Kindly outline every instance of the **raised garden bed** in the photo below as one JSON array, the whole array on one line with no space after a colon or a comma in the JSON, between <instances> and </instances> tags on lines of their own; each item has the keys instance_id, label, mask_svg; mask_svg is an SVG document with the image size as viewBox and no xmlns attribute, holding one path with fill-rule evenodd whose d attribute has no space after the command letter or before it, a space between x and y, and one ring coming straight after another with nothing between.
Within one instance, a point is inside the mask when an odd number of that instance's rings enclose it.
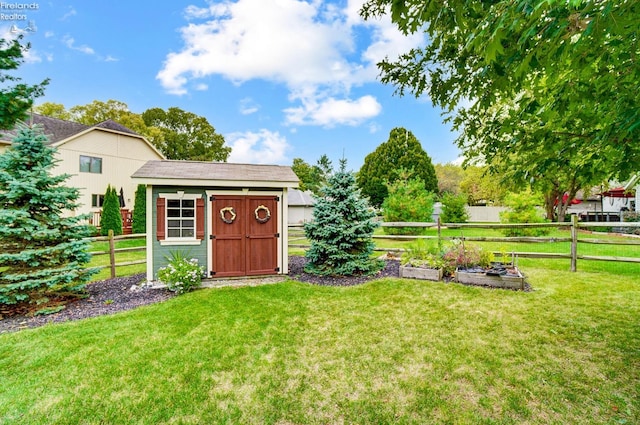
<instances>
[{"instance_id":1,"label":"raised garden bed","mask_svg":"<svg viewBox=\"0 0 640 425\"><path fill-rule=\"evenodd\" d=\"M442 280L443 276L443 269L441 268L435 269L431 268L419 267L413 267L409 265L404 266L400 266L400 277L405 278L410 278L426 280L437 281Z\"/></svg>"},{"instance_id":2,"label":"raised garden bed","mask_svg":"<svg viewBox=\"0 0 640 425\"><path fill-rule=\"evenodd\" d=\"M489 269L480 268L460 269L456 270L455 275L455 282L477 285L524 290L525 288L525 278L516 266L495 266Z\"/></svg>"}]
</instances>

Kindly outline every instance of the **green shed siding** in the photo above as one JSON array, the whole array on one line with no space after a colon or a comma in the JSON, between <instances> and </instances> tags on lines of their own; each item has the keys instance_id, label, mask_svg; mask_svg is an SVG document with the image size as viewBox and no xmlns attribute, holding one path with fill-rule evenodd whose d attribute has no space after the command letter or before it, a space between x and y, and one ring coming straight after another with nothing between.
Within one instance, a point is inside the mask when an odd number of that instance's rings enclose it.
<instances>
[{"instance_id":1,"label":"green shed siding","mask_svg":"<svg viewBox=\"0 0 640 425\"><path fill-rule=\"evenodd\" d=\"M204 224L205 235L209 235L209 224L206 219L206 212L209 207L204 189L191 187L169 186L153 186L152 191L152 205L146 206L151 209L153 216L152 225L153 227L151 235L152 239L153 267L153 279L157 280L159 268L164 267L168 264L168 260L173 252L180 251L192 258L196 258L201 266L205 267L205 273L208 273L207 266L207 239L201 240L198 245L164 245L157 240L156 203L160 193L176 193L181 190L186 194L196 194L201 195L204 200L205 210Z\"/></svg>"}]
</instances>

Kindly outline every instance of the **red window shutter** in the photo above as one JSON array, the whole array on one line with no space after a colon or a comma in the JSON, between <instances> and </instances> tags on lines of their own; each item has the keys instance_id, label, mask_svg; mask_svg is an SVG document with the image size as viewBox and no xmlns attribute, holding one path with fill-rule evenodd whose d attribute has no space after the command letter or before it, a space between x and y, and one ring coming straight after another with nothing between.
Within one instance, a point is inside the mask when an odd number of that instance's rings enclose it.
<instances>
[{"instance_id":1,"label":"red window shutter","mask_svg":"<svg viewBox=\"0 0 640 425\"><path fill-rule=\"evenodd\" d=\"M157 227L156 231L157 235L157 240L164 240L166 236L165 225L166 203L166 199L159 197L157 200L156 208L157 206L156 221Z\"/></svg>"},{"instance_id":2,"label":"red window shutter","mask_svg":"<svg viewBox=\"0 0 640 425\"><path fill-rule=\"evenodd\" d=\"M205 236L204 224L205 224L204 202L204 198L196 198L196 238L200 240L204 240Z\"/></svg>"}]
</instances>

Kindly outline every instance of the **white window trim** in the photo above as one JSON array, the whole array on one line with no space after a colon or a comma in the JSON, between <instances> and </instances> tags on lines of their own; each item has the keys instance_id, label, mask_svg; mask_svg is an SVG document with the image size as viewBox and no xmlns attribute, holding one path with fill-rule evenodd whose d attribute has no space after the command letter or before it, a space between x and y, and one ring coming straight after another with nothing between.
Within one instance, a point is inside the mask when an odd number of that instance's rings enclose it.
<instances>
[{"instance_id":1,"label":"white window trim","mask_svg":"<svg viewBox=\"0 0 640 425\"><path fill-rule=\"evenodd\" d=\"M197 239L196 235L197 221L198 220L197 213L197 205L196 200L202 198L202 194L185 194L182 190L175 193L159 193L158 198L164 198L167 200L194 200L194 237L168 237L168 222L169 218L166 212L168 205L165 205L165 233L166 235L164 240L159 241L161 246L182 245L201 245L202 240Z\"/></svg>"}]
</instances>

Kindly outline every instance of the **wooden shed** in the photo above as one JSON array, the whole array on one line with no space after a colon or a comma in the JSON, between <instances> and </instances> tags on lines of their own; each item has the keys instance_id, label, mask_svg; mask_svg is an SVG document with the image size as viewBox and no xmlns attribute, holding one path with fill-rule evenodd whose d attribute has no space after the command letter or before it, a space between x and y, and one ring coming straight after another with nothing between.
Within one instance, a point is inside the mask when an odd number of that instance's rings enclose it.
<instances>
[{"instance_id":1,"label":"wooden shed","mask_svg":"<svg viewBox=\"0 0 640 425\"><path fill-rule=\"evenodd\" d=\"M147 217L147 280L156 281L159 268L166 266L172 252L179 251L197 259L200 265L205 266L209 278L279 274L288 274L287 196L290 189L298 186L298 178L289 166L240 164L208 162L155 160L148 162L132 175L135 182L146 185Z\"/></svg>"}]
</instances>

